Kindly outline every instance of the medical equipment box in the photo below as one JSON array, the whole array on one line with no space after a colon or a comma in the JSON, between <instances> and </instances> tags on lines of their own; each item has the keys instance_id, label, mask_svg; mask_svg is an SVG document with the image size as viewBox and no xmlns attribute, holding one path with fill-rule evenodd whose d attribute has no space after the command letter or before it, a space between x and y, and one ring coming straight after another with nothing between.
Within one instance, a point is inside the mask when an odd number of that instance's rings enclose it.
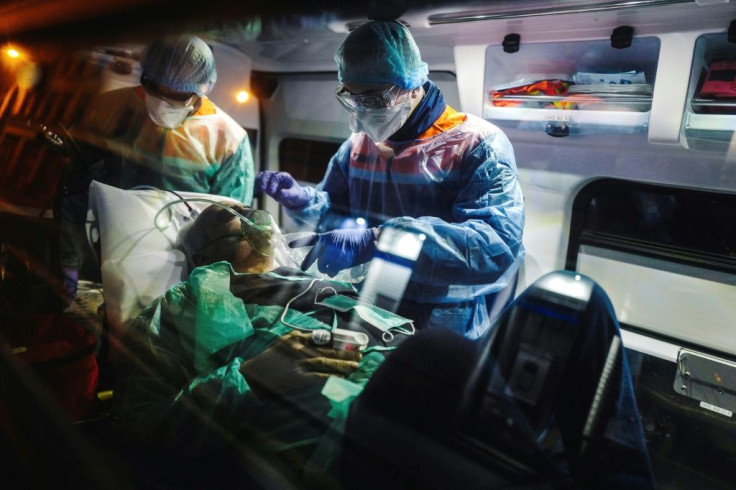
<instances>
[{"instance_id":1,"label":"medical equipment box","mask_svg":"<svg viewBox=\"0 0 736 490\"><path fill-rule=\"evenodd\" d=\"M700 91L700 96L707 98L736 98L736 60L720 60L711 62L708 68L707 74Z\"/></svg>"}]
</instances>

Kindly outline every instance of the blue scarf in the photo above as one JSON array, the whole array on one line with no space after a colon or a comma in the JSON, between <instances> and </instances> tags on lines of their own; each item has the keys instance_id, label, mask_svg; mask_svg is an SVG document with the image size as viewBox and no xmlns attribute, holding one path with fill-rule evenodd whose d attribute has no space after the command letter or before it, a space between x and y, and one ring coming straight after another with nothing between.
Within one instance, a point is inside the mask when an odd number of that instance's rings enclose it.
<instances>
[{"instance_id":1,"label":"blue scarf","mask_svg":"<svg viewBox=\"0 0 736 490\"><path fill-rule=\"evenodd\" d=\"M414 140L431 127L434 122L439 118L444 111L446 107L443 94L437 86L431 81L427 81L423 86L425 93L424 97L401 128L389 138L389 141L397 142Z\"/></svg>"}]
</instances>

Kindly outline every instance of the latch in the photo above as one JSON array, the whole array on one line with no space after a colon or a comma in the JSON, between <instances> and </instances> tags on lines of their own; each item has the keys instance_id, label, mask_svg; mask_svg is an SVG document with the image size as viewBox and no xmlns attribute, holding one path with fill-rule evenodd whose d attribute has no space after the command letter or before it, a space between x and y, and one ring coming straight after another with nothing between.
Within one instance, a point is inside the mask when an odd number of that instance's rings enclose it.
<instances>
[{"instance_id":1,"label":"latch","mask_svg":"<svg viewBox=\"0 0 736 490\"><path fill-rule=\"evenodd\" d=\"M514 53L519 51L520 41L520 35L516 33L512 33L505 36L502 44L504 52L509 53Z\"/></svg>"},{"instance_id":2,"label":"latch","mask_svg":"<svg viewBox=\"0 0 736 490\"><path fill-rule=\"evenodd\" d=\"M555 118L548 120L545 129L546 133L551 136L556 137L564 137L569 135L570 131L570 122L569 117L555 117Z\"/></svg>"},{"instance_id":3,"label":"latch","mask_svg":"<svg viewBox=\"0 0 736 490\"><path fill-rule=\"evenodd\" d=\"M680 394L699 401L701 407L726 416L731 417L736 409L736 363L705 354L682 349L678 352L677 369L673 386L674 390Z\"/></svg>"},{"instance_id":4,"label":"latch","mask_svg":"<svg viewBox=\"0 0 736 490\"><path fill-rule=\"evenodd\" d=\"M618 49L624 49L630 47L632 42L634 29L630 26L621 26L614 29L610 38L612 47Z\"/></svg>"}]
</instances>

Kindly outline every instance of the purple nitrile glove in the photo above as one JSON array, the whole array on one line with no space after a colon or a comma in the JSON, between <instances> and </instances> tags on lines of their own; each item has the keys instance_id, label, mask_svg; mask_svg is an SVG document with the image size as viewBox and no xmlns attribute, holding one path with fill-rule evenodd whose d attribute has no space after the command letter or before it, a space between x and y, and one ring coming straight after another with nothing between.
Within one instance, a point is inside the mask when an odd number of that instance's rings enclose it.
<instances>
[{"instance_id":1,"label":"purple nitrile glove","mask_svg":"<svg viewBox=\"0 0 736 490\"><path fill-rule=\"evenodd\" d=\"M66 267L62 267L62 286L64 297L63 299L66 306L70 305L76 296L77 292L79 275L77 268Z\"/></svg>"},{"instance_id":2,"label":"purple nitrile glove","mask_svg":"<svg viewBox=\"0 0 736 490\"><path fill-rule=\"evenodd\" d=\"M257 175L255 188L257 196L265 194L270 196L286 208L294 209L302 207L309 202L309 195L305 189L297 183L293 177L287 172L262 171Z\"/></svg>"},{"instance_id":3,"label":"purple nitrile glove","mask_svg":"<svg viewBox=\"0 0 736 490\"><path fill-rule=\"evenodd\" d=\"M313 247L306 256L301 265L301 270L305 271L317 260L319 271L333 277L340 271L368 261L372 259L376 247L377 231L376 227L368 229L346 229L311 235L293 240L288 243L289 247L294 248L313 245Z\"/></svg>"}]
</instances>

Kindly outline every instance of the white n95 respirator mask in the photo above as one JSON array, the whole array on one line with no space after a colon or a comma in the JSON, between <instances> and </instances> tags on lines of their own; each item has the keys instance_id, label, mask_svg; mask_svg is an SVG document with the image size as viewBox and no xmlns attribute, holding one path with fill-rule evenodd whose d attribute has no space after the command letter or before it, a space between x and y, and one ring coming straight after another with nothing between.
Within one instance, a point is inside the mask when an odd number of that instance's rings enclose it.
<instances>
[{"instance_id":1,"label":"white n95 respirator mask","mask_svg":"<svg viewBox=\"0 0 736 490\"><path fill-rule=\"evenodd\" d=\"M411 102L409 98L407 100L390 108L374 108L370 109L366 108L357 109L351 116L350 127L353 132L362 132L368 135L374 142L379 143L385 141L402 127L408 118L411 112Z\"/></svg>"},{"instance_id":2,"label":"white n95 respirator mask","mask_svg":"<svg viewBox=\"0 0 736 490\"><path fill-rule=\"evenodd\" d=\"M147 94L145 100L148 113L150 117L156 125L170 129L174 129L179 127L194 109L193 105L180 106L174 105L166 100Z\"/></svg>"}]
</instances>

